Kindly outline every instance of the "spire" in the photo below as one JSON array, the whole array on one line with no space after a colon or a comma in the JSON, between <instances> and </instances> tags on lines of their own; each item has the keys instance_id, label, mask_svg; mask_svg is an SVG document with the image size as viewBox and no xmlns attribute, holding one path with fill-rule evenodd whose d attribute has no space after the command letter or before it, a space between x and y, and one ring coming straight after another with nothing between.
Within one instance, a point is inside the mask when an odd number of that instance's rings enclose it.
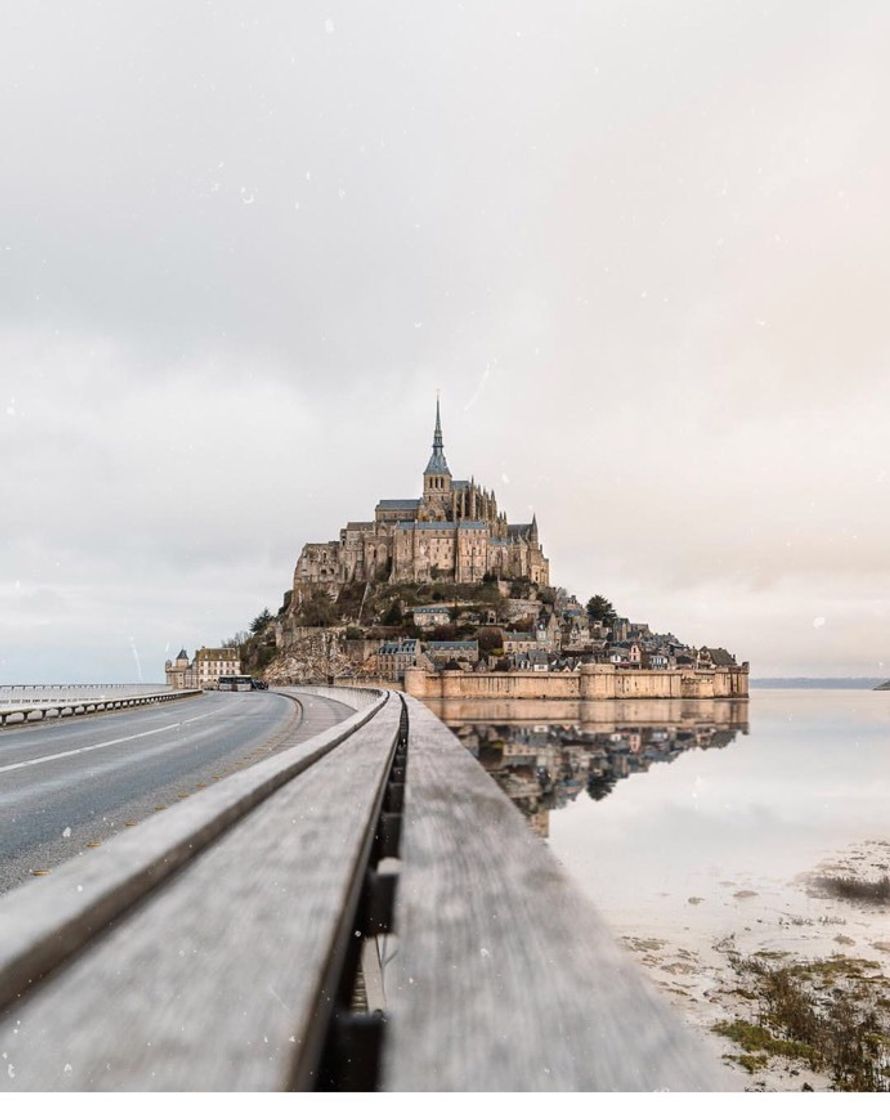
<instances>
[{"instance_id":1,"label":"spire","mask_svg":"<svg viewBox=\"0 0 890 1120\"><path fill-rule=\"evenodd\" d=\"M431 457L424 473L428 475L451 475L444 453L442 431L441 426L439 397L437 393L436 410L436 418Z\"/></svg>"}]
</instances>

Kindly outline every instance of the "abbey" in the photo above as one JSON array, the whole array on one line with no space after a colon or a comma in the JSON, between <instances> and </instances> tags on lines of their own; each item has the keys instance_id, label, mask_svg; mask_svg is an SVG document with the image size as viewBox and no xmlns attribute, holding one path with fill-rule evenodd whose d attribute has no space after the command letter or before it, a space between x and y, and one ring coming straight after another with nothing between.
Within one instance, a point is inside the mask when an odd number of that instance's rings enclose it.
<instances>
[{"instance_id":1,"label":"abbey","mask_svg":"<svg viewBox=\"0 0 890 1120\"><path fill-rule=\"evenodd\" d=\"M471 480L453 480L444 452L439 406L437 402L432 453L423 475L422 497L406 499L383 499L376 505L374 521L351 521L340 531L339 540L304 545L294 572L294 602L297 606L311 590L323 589L333 596L349 581L434 582L479 583L486 577L508 580L526 579L540 587L549 586L549 565L539 541L536 517L529 523L511 524L499 509L494 495Z\"/></svg>"}]
</instances>

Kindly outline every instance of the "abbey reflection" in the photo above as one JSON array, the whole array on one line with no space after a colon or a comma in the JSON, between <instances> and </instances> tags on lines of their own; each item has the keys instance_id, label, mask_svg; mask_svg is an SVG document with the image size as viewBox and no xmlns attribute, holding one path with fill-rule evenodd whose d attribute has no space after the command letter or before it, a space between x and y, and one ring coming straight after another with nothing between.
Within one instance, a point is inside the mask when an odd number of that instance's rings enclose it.
<instances>
[{"instance_id":1,"label":"abbey reflection","mask_svg":"<svg viewBox=\"0 0 890 1120\"><path fill-rule=\"evenodd\" d=\"M549 812L561 808L584 792L596 802L606 797L620 780L649 770L654 763L670 763L687 751L723 748L731 744L739 732L748 733L748 722L740 720L723 724L619 727L598 731L582 730L578 725L524 725L493 723L464 723L451 728L525 815L536 832L545 838L549 832Z\"/></svg>"}]
</instances>

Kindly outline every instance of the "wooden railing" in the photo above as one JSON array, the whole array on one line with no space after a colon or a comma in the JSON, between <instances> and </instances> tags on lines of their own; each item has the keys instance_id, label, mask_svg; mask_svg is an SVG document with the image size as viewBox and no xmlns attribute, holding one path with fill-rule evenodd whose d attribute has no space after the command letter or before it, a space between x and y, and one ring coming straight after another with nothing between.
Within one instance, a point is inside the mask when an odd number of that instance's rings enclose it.
<instances>
[{"instance_id":1,"label":"wooden railing","mask_svg":"<svg viewBox=\"0 0 890 1120\"><path fill-rule=\"evenodd\" d=\"M453 735L418 701L386 691L316 689L357 709L336 727L240 772L0 900L0 1041L9 1089L197 1090L380 1089L390 1090L707 1089L724 1087L721 1070L648 987L541 841Z\"/></svg>"}]
</instances>

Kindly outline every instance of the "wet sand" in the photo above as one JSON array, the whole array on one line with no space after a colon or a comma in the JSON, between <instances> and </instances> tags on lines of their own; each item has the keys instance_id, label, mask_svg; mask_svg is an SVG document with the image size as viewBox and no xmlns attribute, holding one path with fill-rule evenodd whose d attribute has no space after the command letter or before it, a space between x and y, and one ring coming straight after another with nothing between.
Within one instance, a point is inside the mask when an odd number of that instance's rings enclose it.
<instances>
[{"instance_id":1,"label":"wet sand","mask_svg":"<svg viewBox=\"0 0 890 1120\"><path fill-rule=\"evenodd\" d=\"M656 985L713 1050L715 1041L727 1064L740 1072L744 1087L753 1090L800 1091L805 1084L816 1091L831 1090L830 1076L813 1070L802 1060L771 1056L763 1069L748 1073L739 1062L743 1048L711 1031L716 1024L737 1018L756 1022L757 1009L732 963L733 954L784 964L838 957L869 962L868 978L890 998L890 907L829 897L813 881L824 876L843 875L874 881L889 873L890 840L878 839L855 844L785 882L767 877L714 880L711 889L682 900L664 898L676 919L628 929L618 915L604 915L621 940Z\"/></svg>"}]
</instances>

